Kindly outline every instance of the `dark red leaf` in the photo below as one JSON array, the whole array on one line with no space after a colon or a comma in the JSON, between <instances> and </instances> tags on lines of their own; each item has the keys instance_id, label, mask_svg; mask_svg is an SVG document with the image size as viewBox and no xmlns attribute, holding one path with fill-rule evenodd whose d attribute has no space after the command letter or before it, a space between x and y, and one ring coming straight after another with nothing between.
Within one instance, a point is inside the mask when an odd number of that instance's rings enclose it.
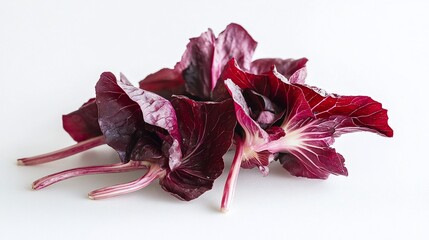
<instances>
[{"instance_id":1,"label":"dark red leaf","mask_svg":"<svg viewBox=\"0 0 429 240\"><path fill-rule=\"evenodd\" d=\"M209 100L215 97L212 93L216 86L218 80L225 65L231 58L235 58L238 64L245 69L250 69L252 56L257 45L257 43L242 26L233 23L228 25L224 31L216 38L211 29L201 34L199 37L191 38L181 59L173 69L164 68L155 73L148 76L140 82L140 88L154 92L168 99L173 95L185 95L200 100ZM297 67L301 64L305 65L305 61L280 60L274 59L268 59L257 61L254 68L261 68L267 64L274 62L278 62L280 68L290 72L293 67Z\"/></svg>"},{"instance_id":2,"label":"dark red leaf","mask_svg":"<svg viewBox=\"0 0 429 240\"><path fill-rule=\"evenodd\" d=\"M174 164L181 159L180 140L180 134L178 129L176 116L174 110L169 101L153 93L132 86L123 75L119 82L112 73L103 73L99 81L96 86L97 102L99 110L99 122L106 139L107 144L117 150L120 156L122 161L126 162L130 160L130 155L140 138L149 134L149 130L156 128L163 129L167 134L161 134L160 131L155 131L165 142L169 146L168 153L170 164Z\"/></svg>"},{"instance_id":3,"label":"dark red leaf","mask_svg":"<svg viewBox=\"0 0 429 240\"><path fill-rule=\"evenodd\" d=\"M222 75L221 79L231 79L232 82L245 92L250 90L268 98L271 104L275 104L276 108L280 108L282 110L275 110L278 112L284 111L286 116L295 116L296 114L291 111L297 111L310 118L313 115L309 109L305 99L301 97L302 91L296 86L283 82L280 74L273 69L267 73L257 75L246 72L240 69L236 62L232 59L227 65ZM269 110L269 107L263 110Z\"/></svg>"},{"instance_id":4,"label":"dark red leaf","mask_svg":"<svg viewBox=\"0 0 429 240\"><path fill-rule=\"evenodd\" d=\"M305 67L308 60L307 58L296 59L290 59L270 58L265 58L261 59L254 60L251 64L250 71L248 72L255 74L262 74L271 71L272 66L275 66L277 71L288 79L296 72L301 69ZM304 79L300 79L300 83L304 83Z\"/></svg>"},{"instance_id":5,"label":"dark red leaf","mask_svg":"<svg viewBox=\"0 0 429 240\"><path fill-rule=\"evenodd\" d=\"M180 63L184 68L182 75L184 79L186 92L201 99L205 99L209 96L212 89L212 83L218 79L212 79L212 67L215 49L215 36L210 28L208 31L201 34L200 37L195 38L191 38L189 43Z\"/></svg>"},{"instance_id":6,"label":"dark red leaf","mask_svg":"<svg viewBox=\"0 0 429 240\"><path fill-rule=\"evenodd\" d=\"M346 117L343 122L336 126L336 133L339 134L358 131L370 131L389 137L393 137L393 131L388 124L387 110L382 108L382 104L366 96L342 96L335 94L328 94L323 90L315 87L311 87L304 85L295 85L302 89L307 102L310 106L312 111L317 118L326 118L332 116L344 116Z\"/></svg>"},{"instance_id":7,"label":"dark red leaf","mask_svg":"<svg viewBox=\"0 0 429 240\"><path fill-rule=\"evenodd\" d=\"M291 169L291 174L298 176L310 176L314 178L326 179L329 174L342 175L348 175L347 170L344 165L344 157L329 146L334 142L334 136L335 126L341 121L341 117L337 117L332 119L319 119L309 118L303 119L295 124L286 121L282 126L285 132L285 136L279 138L268 143L260 148L275 153L287 153L283 165L287 170ZM298 171L298 166L301 166L301 171Z\"/></svg>"},{"instance_id":8,"label":"dark red leaf","mask_svg":"<svg viewBox=\"0 0 429 240\"><path fill-rule=\"evenodd\" d=\"M391 136L391 130L387 123L387 111L381 108L381 104L368 97L342 97L335 95L323 95L303 85L290 83L274 69L262 75L251 74L240 70L236 63L230 61L226 67L222 77L227 79L226 84L235 102L237 119L244 130L244 144L249 146L248 155L256 156L263 151L268 151L272 153L286 153L294 156L284 163L285 168L291 169L292 174L317 178L325 178L330 174L347 175L347 170L344 166L344 158L330 147L336 137L343 133L352 132L360 130L377 132L387 136ZM242 94L243 91L253 91L266 97L284 111L283 121L280 125L284 132L284 136L278 135L278 131L270 131L269 128L261 134L260 123L251 118L249 106ZM269 132L274 132L277 136L272 138L262 137ZM259 139L249 144L248 139ZM249 131L249 129L260 129L259 131ZM243 147L243 152L246 152L246 147ZM302 166L299 172L297 166Z\"/></svg>"},{"instance_id":9,"label":"dark red leaf","mask_svg":"<svg viewBox=\"0 0 429 240\"><path fill-rule=\"evenodd\" d=\"M167 174L160 182L164 189L181 199L188 200L192 200L211 188L215 179L221 175L224 165L222 158L230 146L232 142L233 131L236 123L232 101L228 100L220 103L208 102L197 102L185 97L176 97L171 101L176 111L182 142L181 146L183 157L179 163L173 166L170 165L170 170Z\"/></svg>"},{"instance_id":10,"label":"dark red leaf","mask_svg":"<svg viewBox=\"0 0 429 240\"><path fill-rule=\"evenodd\" d=\"M80 142L92 138L97 137L102 135L98 122L98 113L97 106L95 102L95 98L92 98L81 106L78 110L62 116L63 126L65 130L75 141Z\"/></svg>"},{"instance_id":11,"label":"dark red leaf","mask_svg":"<svg viewBox=\"0 0 429 240\"><path fill-rule=\"evenodd\" d=\"M227 88L231 95L234 102L235 114L238 122L243 130L243 135L241 140L237 144L241 144L242 154L236 157L241 158L241 167L246 168L251 168L258 167L265 176L268 172L268 166L270 162L274 160L273 154L267 151L256 151L253 149L269 142L270 138L269 134L250 116L250 111L247 103L243 95L242 90L229 79L225 81ZM282 135L276 131L275 135L280 136Z\"/></svg>"},{"instance_id":12,"label":"dark red leaf","mask_svg":"<svg viewBox=\"0 0 429 240\"><path fill-rule=\"evenodd\" d=\"M323 171L321 171L316 169L316 173L310 172L301 161L301 160L292 154L290 153L281 153L278 158L283 167L293 175L293 176L310 178L321 179L326 179L329 177L330 173Z\"/></svg>"},{"instance_id":13,"label":"dark red leaf","mask_svg":"<svg viewBox=\"0 0 429 240\"><path fill-rule=\"evenodd\" d=\"M228 61L232 58L236 60L239 65L245 69L250 69L252 57L257 45L257 43L243 27L237 24L232 23L228 25L224 31L220 33L216 41L215 53L213 63L213 70L212 79L218 79L221 74L221 72ZM212 88L214 88L217 82L213 82Z\"/></svg>"},{"instance_id":14,"label":"dark red leaf","mask_svg":"<svg viewBox=\"0 0 429 240\"><path fill-rule=\"evenodd\" d=\"M246 102L247 102L251 118L256 120L256 121L264 130L280 119L284 114L280 108L267 97L255 92L256 91L246 89L242 92Z\"/></svg>"},{"instance_id":15,"label":"dark red leaf","mask_svg":"<svg viewBox=\"0 0 429 240\"><path fill-rule=\"evenodd\" d=\"M153 92L165 98L170 99L174 95L180 95L185 93L185 88L184 81L182 77L182 69L177 67L174 69L170 69L166 68L162 69L155 73L149 75L139 83L140 88Z\"/></svg>"},{"instance_id":16,"label":"dark red leaf","mask_svg":"<svg viewBox=\"0 0 429 240\"><path fill-rule=\"evenodd\" d=\"M149 175L157 173L153 177L160 179L160 183L164 189L180 199L189 200L196 198L206 191L212 188L213 182L223 171L223 161L222 157L231 145L235 120L233 106L231 100L218 103L212 102L196 102L185 97L174 97L171 103L167 100L151 92L133 87L122 75L119 82L112 73L104 73L96 87L97 93L97 101L100 112L100 125L106 137L107 143L117 150L125 161L144 161L150 166ZM143 176L141 180L137 180L133 182L95 191L91 195L97 198L113 194L119 194L120 189L129 190L129 186L142 187L154 179Z\"/></svg>"}]
</instances>

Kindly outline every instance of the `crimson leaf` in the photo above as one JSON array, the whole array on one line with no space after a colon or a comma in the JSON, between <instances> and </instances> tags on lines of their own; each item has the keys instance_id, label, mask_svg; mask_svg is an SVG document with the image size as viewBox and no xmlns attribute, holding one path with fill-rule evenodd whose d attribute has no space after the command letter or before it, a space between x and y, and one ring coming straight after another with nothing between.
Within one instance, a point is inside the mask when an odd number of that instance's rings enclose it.
<instances>
[{"instance_id":1,"label":"crimson leaf","mask_svg":"<svg viewBox=\"0 0 429 240\"><path fill-rule=\"evenodd\" d=\"M174 69L164 68L154 73L149 75L141 81L139 83L140 88L153 92L165 98L170 99L172 95L176 95L185 94L185 83L182 77L182 70L178 63Z\"/></svg>"},{"instance_id":2,"label":"crimson leaf","mask_svg":"<svg viewBox=\"0 0 429 240\"><path fill-rule=\"evenodd\" d=\"M63 127L75 141L80 142L92 138L97 137L102 135L98 122L98 113L97 106L95 103L95 98L91 98L79 108L79 109L68 114L62 116Z\"/></svg>"},{"instance_id":3,"label":"crimson leaf","mask_svg":"<svg viewBox=\"0 0 429 240\"><path fill-rule=\"evenodd\" d=\"M222 158L232 143L233 132L235 125L234 109L231 101L226 101L218 103L210 102L197 102L185 97L176 97L171 101L175 109L182 138L182 148L183 157L179 164L172 168L160 182L164 189L181 199L188 200L194 199L206 191L212 188L214 180L221 175L224 165Z\"/></svg>"},{"instance_id":4,"label":"crimson leaf","mask_svg":"<svg viewBox=\"0 0 429 240\"><path fill-rule=\"evenodd\" d=\"M126 78L122 75L120 81L117 81L115 76L111 73L106 72L102 74L99 81L96 86L97 102L99 110L99 122L108 144L118 151L122 161L126 162L130 160L130 155L135 145L139 139L146 134L149 124L155 127L165 130L168 134L161 134L161 131L157 131L158 135L169 145L169 161L172 166L181 159L180 142L180 135L178 131L177 120L174 110L169 101L151 92L136 88L131 85Z\"/></svg>"},{"instance_id":5,"label":"crimson leaf","mask_svg":"<svg viewBox=\"0 0 429 240\"><path fill-rule=\"evenodd\" d=\"M296 59L289 59L269 58L261 58L263 59L258 59L252 62L249 72L255 74L260 74L265 73L270 71L274 65L279 73L280 73L288 79L290 79L293 74L299 70L304 68L308 60L307 58ZM303 78L301 83L305 82Z\"/></svg>"},{"instance_id":6,"label":"crimson leaf","mask_svg":"<svg viewBox=\"0 0 429 240\"><path fill-rule=\"evenodd\" d=\"M325 91L321 89L304 85L296 85L302 90L307 101L316 118L326 118L332 116L346 116L347 118L336 127L336 134L358 131L368 131L377 133L384 136L391 137L393 136L393 131L387 123L388 119L387 110L382 108L382 104L366 96L343 96L335 94L329 94Z\"/></svg>"},{"instance_id":7,"label":"crimson leaf","mask_svg":"<svg viewBox=\"0 0 429 240\"><path fill-rule=\"evenodd\" d=\"M266 96L286 112L281 127L286 135L273 141L268 141L262 146L253 146L255 152L267 150L273 153L289 153L295 157L288 157L289 161L284 160L285 167L289 166L291 162L300 159L300 165L305 167L309 174L299 174L303 176L307 175L315 177L326 178L328 173L347 175L347 171L343 165L344 161L343 157L328 146L333 143L333 138L343 133L358 131L371 131L387 136L392 136L393 132L387 123L387 111L381 107L381 104L366 96L344 96L321 94L322 90L317 90L298 84L291 84L286 81L274 70L262 75L255 75L241 71L235 63L230 62L225 69L224 76L229 78L236 84L235 88L232 83L227 84L234 100L239 99L234 94L240 94L239 88L249 89ZM294 169L297 169L298 164L294 164ZM245 107L241 104L236 106ZM287 159L283 155L282 159ZM299 171L291 171L296 173Z\"/></svg>"},{"instance_id":8,"label":"crimson leaf","mask_svg":"<svg viewBox=\"0 0 429 240\"><path fill-rule=\"evenodd\" d=\"M251 37L244 28L237 24L229 24L223 32L219 34L218 38L215 37L211 29L204 33L200 37L190 39L187 49L182 58L181 62L182 66L186 66L183 72L183 76L185 81L186 91L192 95L202 99L209 99L224 66L232 58L236 58L239 65L247 68L250 66L251 58L255 49L257 44Z\"/></svg>"},{"instance_id":9,"label":"crimson leaf","mask_svg":"<svg viewBox=\"0 0 429 240\"><path fill-rule=\"evenodd\" d=\"M347 97L325 96L314 93L312 89L296 83L292 84L274 68L265 74L257 75L242 71L235 62L230 61L226 67L222 76L226 79L225 84L234 101L237 119L243 130L242 136L237 141L237 150L225 187L222 203L222 209L227 209L231 198L238 173L237 169L240 165L244 167L251 162L253 166L257 166L266 174L270 159L266 152L272 153L274 157L280 157L280 161L286 169L290 171L292 175L315 178L327 178L329 174L342 175L347 175L348 172L344 165L344 158L330 146L340 134L359 130L376 132L386 136L391 136L392 132L387 122L387 111L381 108L381 104L368 97ZM250 105L245 101L252 100L244 97L247 91L255 92L266 97L284 112L283 120L276 125L269 126L264 130L262 124L252 117Z\"/></svg>"},{"instance_id":10,"label":"crimson leaf","mask_svg":"<svg viewBox=\"0 0 429 240\"><path fill-rule=\"evenodd\" d=\"M173 97L171 102L153 93L133 87L122 75L118 82L112 73L103 73L96 88L97 92L97 101L100 111L100 125L106 137L107 143L117 150L124 162L142 161L144 165L149 166L149 171L141 178L133 182L97 190L89 194L93 198L102 198L136 190L142 188L155 179L159 177L161 186L176 197L183 200L192 200L211 188L215 179L221 174L224 165L222 157L231 144L235 120L233 107L231 101L216 102L197 102L184 97Z\"/></svg>"}]
</instances>

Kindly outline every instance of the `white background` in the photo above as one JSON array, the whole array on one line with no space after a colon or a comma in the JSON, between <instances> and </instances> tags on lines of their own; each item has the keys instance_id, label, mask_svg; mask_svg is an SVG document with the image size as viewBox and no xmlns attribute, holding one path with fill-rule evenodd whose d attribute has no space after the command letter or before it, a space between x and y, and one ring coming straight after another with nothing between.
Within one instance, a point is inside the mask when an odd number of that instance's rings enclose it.
<instances>
[{"instance_id":1,"label":"white background","mask_svg":"<svg viewBox=\"0 0 429 240\"><path fill-rule=\"evenodd\" d=\"M428 239L429 167L427 154L428 114L427 83L429 79L429 22L427 1L261 1L134 1L0 1L0 157L0 239L225 239ZM109 147L101 147L57 162L31 167L20 167L15 164L16 158L43 153L73 144L69 136L62 130L61 115L77 108L94 94L94 85L103 71L122 72L134 83L162 67L172 67L179 60L189 38L196 36L210 27L218 34L232 21L244 26L259 44L254 57L309 58L307 83L344 95L368 95L381 102L389 111L390 123L396 134L391 139L368 133L359 133L343 136L334 145L345 157L350 177L331 177L325 181L292 177L276 163L272 164L270 175L264 178L257 170L241 170L233 206L227 215L218 211L227 168L215 184L214 189L193 202L182 202L164 192L156 182L143 190L126 196L98 201L87 200L86 195L91 190L137 178L142 172L123 174L89 176L68 180L39 191L31 191L31 182L45 175L73 167L116 162L117 156Z\"/></svg>"}]
</instances>

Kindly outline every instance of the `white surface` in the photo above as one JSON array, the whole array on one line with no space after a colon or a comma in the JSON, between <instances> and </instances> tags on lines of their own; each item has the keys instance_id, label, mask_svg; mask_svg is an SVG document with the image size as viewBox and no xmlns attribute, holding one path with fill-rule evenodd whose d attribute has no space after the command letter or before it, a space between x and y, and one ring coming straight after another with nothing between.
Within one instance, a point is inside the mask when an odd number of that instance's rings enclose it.
<instances>
[{"instance_id":1,"label":"white surface","mask_svg":"<svg viewBox=\"0 0 429 240\"><path fill-rule=\"evenodd\" d=\"M218 239L222 238L261 239L428 239L427 227L429 215L429 182L427 149L428 123L428 103L427 92L429 46L427 1L356 1L352 3L337 1L246 1L239 2L219 1L137 1L133 3L118 1L0 1L0 8L0 121L1 145L0 178L0 239ZM307 83L321 87L331 92L354 95L368 95L381 102L389 109L390 123L396 132L394 138L390 139L367 133L346 135L336 140L335 148L345 156L350 177L332 177L325 181L293 178L276 164L272 164L270 176L264 178L255 170L241 170L232 210L227 214L221 214L218 209L227 168L212 190L193 202L181 202L163 191L156 182L140 192L121 197L98 201L87 200L86 193L92 190L135 178L142 173L89 176L68 180L37 192L30 189L32 181L45 175L72 167L112 162L116 159L115 153L105 146L58 162L32 167L17 167L14 159L54 150L74 143L61 128L61 114L70 112L95 94L93 88L102 71L122 72L135 83L146 75L163 67L172 67L180 58L189 37L197 36L210 26L218 34L230 21L242 24L259 43L255 57L309 57Z\"/></svg>"}]
</instances>

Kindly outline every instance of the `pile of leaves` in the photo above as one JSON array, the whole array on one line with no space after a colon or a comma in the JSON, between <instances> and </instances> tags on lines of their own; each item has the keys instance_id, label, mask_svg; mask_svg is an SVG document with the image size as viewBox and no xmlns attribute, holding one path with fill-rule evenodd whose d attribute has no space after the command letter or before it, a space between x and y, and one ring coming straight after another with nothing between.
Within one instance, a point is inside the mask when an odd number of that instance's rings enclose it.
<instances>
[{"instance_id":1,"label":"pile of leaves","mask_svg":"<svg viewBox=\"0 0 429 240\"><path fill-rule=\"evenodd\" d=\"M78 110L62 116L64 128L77 143L72 146L50 153L28 158L17 159L20 165L34 165L61 159L106 143L118 152L120 162L113 164L75 168L50 175L33 182L33 189L41 189L57 182L73 177L90 174L123 172L147 168L145 175L134 181L92 191L88 196L92 199L100 199L137 191L157 179L163 189L179 199L188 201L196 198L212 188L214 181L222 174L224 167L223 157L229 149L236 150L226 182L220 208L225 212L229 208L240 168L248 169L258 168L263 175L268 175L270 163L279 163L294 176L325 179L331 174L347 176L348 172L344 164L344 157L331 147L335 138L345 133L360 131L374 132L382 136L393 137L393 130L389 127L387 112L380 103L366 96L344 96L328 93L323 90L305 83L307 58L287 59L268 58L251 60L257 44L244 28L237 24L231 24L216 37L211 29L190 40L180 61L172 68L164 68L146 77L135 87L121 74L118 80L111 72L103 72L95 87L95 97L86 102Z\"/></svg>"}]
</instances>

